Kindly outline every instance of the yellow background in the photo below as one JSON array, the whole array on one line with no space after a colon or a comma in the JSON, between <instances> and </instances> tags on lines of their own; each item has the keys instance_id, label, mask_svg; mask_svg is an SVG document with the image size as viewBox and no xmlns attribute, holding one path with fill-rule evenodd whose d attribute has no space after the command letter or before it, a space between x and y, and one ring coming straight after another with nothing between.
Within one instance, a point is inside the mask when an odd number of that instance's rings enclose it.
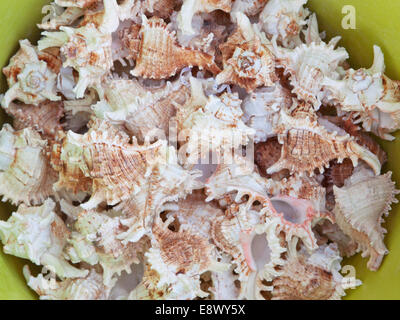
<instances>
[{"instance_id":1,"label":"yellow background","mask_svg":"<svg viewBox=\"0 0 400 320\"><path fill-rule=\"evenodd\" d=\"M388 75L395 79L400 79L400 0L309 0L309 7L317 13L321 31L326 30L329 37L340 34L343 38L340 45L345 47L349 52L351 57L350 61L353 67L370 66L372 62L373 44L381 46L385 55ZM400 217L398 216L399 206L394 206L385 226L389 230L385 242L391 253L384 258L382 266L378 272L371 272L366 269L366 259L362 259L359 255L343 263L355 266L357 278L363 280L363 285L355 290L348 290L347 299L400 299ZM0 0L0 48L0 66L6 66L10 57L18 48L18 40L26 38L33 40L38 39L38 31L35 24L41 20L41 8L49 0ZM0 299L32 299L36 297L27 287L22 274L22 267L26 262L11 256L5 255L0 252ZM400 140L390 143L381 143L389 154L389 161L384 169L393 171L393 177L398 183L400 179L400 168L396 165L400 160ZM356 10L356 30L344 30L341 23L343 18L342 9L344 5L353 5ZM10 205L0 204L0 219L6 219L12 210ZM4 92L5 88L3 75L1 77L0 92ZM1 115L0 121L4 121L5 117Z\"/></svg>"}]
</instances>

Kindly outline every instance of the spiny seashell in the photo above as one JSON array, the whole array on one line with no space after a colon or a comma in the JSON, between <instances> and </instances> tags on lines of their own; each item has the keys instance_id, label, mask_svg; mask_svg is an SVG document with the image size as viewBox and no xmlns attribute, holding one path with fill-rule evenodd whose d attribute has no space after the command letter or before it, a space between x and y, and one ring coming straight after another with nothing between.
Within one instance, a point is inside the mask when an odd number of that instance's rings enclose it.
<instances>
[{"instance_id":1,"label":"spiny seashell","mask_svg":"<svg viewBox=\"0 0 400 320\"><path fill-rule=\"evenodd\" d=\"M301 31L306 23L306 19L310 13L309 10L303 7L307 2L307 0L291 0L287 1L275 0L270 0L265 6L260 15L260 24L269 37L276 37L279 42L285 47L294 47L302 43L300 37Z\"/></svg>"},{"instance_id":2,"label":"spiny seashell","mask_svg":"<svg viewBox=\"0 0 400 320\"><path fill-rule=\"evenodd\" d=\"M243 101L242 106L244 113L244 118L247 125L257 131L254 138L255 142L265 142L267 139L276 135L275 131L275 127L278 123L280 109L289 109L292 105L292 99L290 91L282 86L277 82L274 87L256 89L256 90L248 95Z\"/></svg>"},{"instance_id":3,"label":"spiny seashell","mask_svg":"<svg viewBox=\"0 0 400 320\"><path fill-rule=\"evenodd\" d=\"M280 218L280 223L281 229L285 234L286 241L290 243L300 238L309 251L317 248L317 241L311 228L319 221L324 218L330 218L329 214L319 211L319 207L314 207L314 203L307 199L300 199L285 195L278 195L270 199L271 204L274 208L273 215Z\"/></svg>"},{"instance_id":4,"label":"spiny seashell","mask_svg":"<svg viewBox=\"0 0 400 320\"><path fill-rule=\"evenodd\" d=\"M375 271L379 269L384 255L388 252L383 242L384 234L386 231L381 225L383 221L383 216L387 216L390 209L391 204L399 202L394 196L400 192L395 189L395 184L391 179L391 172L382 175L369 178L341 188L334 187L334 191L336 204L334 211L336 222L343 231L347 235L359 244L360 248L363 252L363 257L370 256L367 266L369 269Z\"/></svg>"},{"instance_id":5,"label":"spiny seashell","mask_svg":"<svg viewBox=\"0 0 400 320\"><path fill-rule=\"evenodd\" d=\"M32 204L36 205L41 203L48 197L54 193L52 187L57 178L56 174L51 167L46 154L46 140L42 140L39 134L30 128L15 132L10 125L5 124L0 132L0 146L1 150L0 163L0 193L3 197L3 201L9 200L14 204L24 203L28 205Z\"/></svg>"},{"instance_id":6,"label":"spiny seashell","mask_svg":"<svg viewBox=\"0 0 400 320\"><path fill-rule=\"evenodd\" d=\"M118 215L114 216L112 212L97 212L93 210L86 211L84 210L78 215L74 227L80 233L68 240L70 247L66 250L74 263L84 261L93 265L98 263L102 266L104 283L111 286L115 280L114 275L121 275L122 270L131 273L131 265L140 263L139 258L145 250L147 238L143 238L139 241L135 243L124 243L119 239L119 235L126 231Z\"/></svg>"},{"instance_id":7,"label":"spiny seashell","mask_svg":"<svg viewBox=\"0 0 400 320\"><path fill-rule=\"evenodd\" d=\"M277 129L279 142L283 144L281 156L280 160L266 171L270 174L285 169L289 169L291 173L295 172L302 173L307 172L312 176L316 168L323 174L324 168L328 166L330 161L336 159L341 162L346 158L350 158L355 166L360 158L369 164L376 174L380 174L381 165L377 157L367 149L356 143L354 139L349 135L340 135L336 132L331 132L316 121L312 121L308 118L302 119L293 118L281 111L280 118L282 125Z\"/></svg>"},{"instance_id":8,"label":"spiny seashell","mask_svg":"<svg viewBox=\"0 0 400 320\"><path fill-rule=\"evenodd\" d=\"M221 10L227 12L231 11L232 4L232 0L224 0L220 1L212 0L184 0L181 8L178 15L177 19L179 28L183 34L190 35L196 34L192 27L192 22L193 16L197 14L202 12L209 13L215 10Z\"/></svg>"},{"instance_id":9,"label":"spiny seashell","mask_svg":"<svg viewBox=\"0 0 400 320\"><path fill-rule=\"evenodd\" d=\"M131 60L136 60L139 54L140 50L140 42L141 44L140 33L141 25L135 23L128 20L129 22L125 22L120 24L119 29L114 33L113 38L112 53L114 61L120 61L123 66L127 65L125 61L126 60L133 65L133 61Z\"/></svg>"},{"instance_id":10,"label":"spiny seashell","mask_svg":"<svg viewBox=\"0 0 400 320\"><path fill-rule=\"evenodd\" d=\"M201 237L208 238L210 235L210 229L212 221L218 217L223 215L223 211L214 205L209 204L205 202L206 196L201 193L194 193L185 199L179 201L176 203L168 203L163 206L163 211L165 211L168 217L172 217L179 222L179 230L190 232L193 230L194 226L196 226L196 231Z\"/></svg>"},{"instance_id":11,"label":"spiny seashell","mask_svg":"<svg viewBox=\"0 0 400 320\"><path fill-rule=\"evenodd\" d=\"M6 109L12 101L17 99L27 104L32 104L37 105L47 99L54 101L61 100L61 97L57 96L56 91L56 80L57 76L49 67L45 59L41 60L40 55L36 47L32 46L28 40L20 40L20 49L15 56L11 58L10 63L7 67L3 68L3 72L7 78L7 81L10 88L3 97L1 104ZM44 53L42 53L44 59Z\"/></svg>"},{"instance_id":12,"label":"spiny seashell","mask_svg":"<svg viewBox=\"0 0 400 320\"><path fill-rule=\"evenodd\" d=\"M23 258L31 260L35 264L45 266L61 278L82 277L87 275L87 271L78 269L69 264L62 256L62 251L68 237L69 231L59 216L54 212L56 203L52 200L48 198L40 207L28 207L21 203L18 209L7 221L0 221L0 234L4 247L4 252Z\"/></svg>"},{"instance_id":13,"label":"spiny seashell","mask_svg":"<svg viewBox=\"0 0 400 320\"><path fill-rule=\"evenodd\" d=\"M229 266L216 260L216 254L214 246L209 243L208 239L187 231L182 231L174 232L168 229L168 225L175 219L171 217L164 223L159 218L154 222L153 229L152 246L146 254L145 254L153 270L157 271L160 276L160 280L156 286L161 287L165 284L172 286L173 291L175 283L180 283L186 287L190 288L192 298L197 296L202 297L209 295L200 289L200 274L209 271L225 271Z\"/></svg>"},{"instance_id":14,"label":"spiny seashell","mask_svg":"<svg viewBox=\"0 0 400 320\"><path fill-rule=\"evenodd\" d=\"M249 16L253 16L256 15L261 12L268 0L235 0L232 7L232 13L235 12L241 12Z\"/></svg>"},{"instance_id":15,"label":"spiny seashell","mask_svg":"<svg viewBox=\"0 0 400 320\"><path fill-rule=\"evenodd\" d=\"M295 198L309 200L312 204L314 209L318 211L325 212L325 202L326 190L321 185L319 180L315 176L313 177L294 175L280 181L277 185L277 187L269 189L269 193L275 196L278 195L284 195L289 196Z\"/></svg>"},{"instance_id":16,"label":"spiny seashell","mask_svg":"<svg viewBox=\"0 0 400 320\"><path fill-rule=\"evenodd\" d=\"M146 177L146 181L137 193L132 193L130 198L120 203L116 208L123 213L123 218L120 222L128 229L119 236L125 242L135 242L145 234L150 234L154 218L162 212L165 203L175 201L184 198L194 190L199 189L203 186L198 180L201 173L197 171L191 171L183 169L178 163L176 150L171 146L167 150L164 146L161 150L158 157L163 156L162 160L155 163L150 172Z\"/></svg>"},{"instance_id":17,"label":"spiny seashell","mask_svg":"<svg viewBox=\"0 0 400 320\"><path fill-rule=\"evenodd\" d=\"M168 78L176 74L176 72L188 66L196 66L201 69L205 69L215 74L220 71L214 62L213 57L203 52L181 47L177 43L174 34L167 29L167 24L161 19L154 17L148 20L144 15L143 20L142 27L140 31L141 40L140 51L139 55L136 61L136 65L135 69L131 71L131 74L137 77L156 79L161 79Z\"/></svg>"},{"instance_id":18,"label":"spiny seashell","mask_svg":"<svg viewBox=\"0 0 400 320\"><path fill-rule=\"evenodd\" d=\"M143 141L146 136L150 139L154 137L166 139L169 130L170 120L176 114L176 105L183 105L189 97L189 91L179 80L172 82L168 82L163 86L159 88L146 88L135 80L111 80L103 84L104 99L95 105L93 107L95 114L100 118L106 119L116 124L124 124L128 131L136 136L139 140Z\"/></svg>"},{"instance_id":19,"label":"spiny seashell","mask_svg":"<svg viewBox=\"0 0 400 320\"><path fill-rule=\"evenodd\" d=\"M185 105L178 107L176 118L179 132L179 140L186 143L180 147L179 151L183 161L187 164L197 164L200 152L207 155L211 151L222 156L225 154L231 155L232 151L242 145L246 145L254 131L245 125L241 119L243 113L240 107L241 101L236 94L229 94L225 93L219 97L212 95L206 97L203 90L202 83L198 80L192 77L190 80L191 88L191 97Z\"/></svg>"},{"instance_id":20,"label":"spiny seashell","mask_svg":"<svg viewBox=\"0 0 400 320\"><path fill-rule=\"evenodd\" d=\"M6 111L10 115L14 118L13 125L16 130L21 130L29 127L34 129L45 137L50 138L55 137L58 131L63 131L60 121L64 114L63 103L59 102L46 101L37 106L12 103L9 106Z\"/></svg>"},{"instance_id":21,"label":"spiny seashell","mask_svg":"<svg viewBox=\"0 0 400 320\"><path fill-rule=\"evenodd\" d=\"M87 276L72 279L69 278L62 281L58 281L54 278L47 279L47 276L40 274L36 277L32 276L28 266L26 265L23 270L25 278L29 287L39 295L41 300L104 300L108 299L111 288L104 285L102 280L102 276L93 269L92 268Z\"/></svg>"},{"instance_id":22,"label":"spiny seashell","mask_svg":"<svg viewBox=\"0 0 400 320\"><path fill-rule=\"evenodd\" d=\"M82 20L79 24L79 28L88 25L93 25L102 33L108 34L113 32L117 30L119 25L119 8L116 0L103 0L103 6L102 10L94 12L87 12Z\"/></svg>"},{"instance_id":23,"label":"spiny seashell","mask_svg":"<svg viewBox=\"0 0 400 320\"><path fill-rule=\"evenodd\" d=\"M80 28L60 27L61 32L43 32L43 37L38 43L39 49L42 50L51 47L60 47L62 53L65 57L64 67L72 67L79 72L79 80L76 86L73 90L77 98L83 98L85 91L88 87L93 87L97 89L101 96L101 81L110 71L113 65L112 54L111 50L112 40L111 34L107 33L103 33L98 30L94 24L90 23Z\"/></svg>"},{"instance_id":24,"label":"spiny seashell","mask_svg":"<svg viewBox=\"0 0 400 320\"><path fill-rule=\"evenodd\" d=\"M310 255L303 252L291 253L281 271L282 275L272 280L272 285L273 289L271 292L273 300L340 300L345 294L343 277L339 272L341 268L340 263L342 259L335 245L322 246Z\"/></svg>"},{"instance_id":25,"label":"spiny seashell","mask_svg":"<svg viewBox=\"0 0 400 320\"><path fill-rule=\"evenodd\" d=\"M339 64L344 61L349 57L347 51L343 48L334 49L339 39L335 38L328 44L321 42L320 44L312 43L309 45L303 44L292 50L278 47L275 40L273 40L274 53L277 59L277 64L283 67L290 76L290 84L294 87L292 91L300 99L312 104L317 111L321 105L321 101L324 95L323 90L323 82L327 77L335 79L339 76L336 70Z\"/></svg>"},{"instance_id":26,"label":"spiny seashell","mask_svg":"<svg viewBox=\"0 0 400 320\"><path fill-rule=\"evenodd\" d=\"M73 7L63 8L59 6L55 3L50 4L42 8L42 13L47 15L43 18L41 23L37 25L40 29L47 30L56 30L60 28L58 27L71 25L84 15L84 9L77 7Z\"/></svg>"},{"instance_id":27,"label":"spiny seashell","mask_svg":"<svg viewBox=\"0 0 400 320\"><path fill-rule=\"evenodd\" d=\"M217 75L216 80L218 84L225 83L236 84L250 92L258 87L265 86L272 86L277 79L275 72L275 58L266 46L262 44L255 32L248 18L243 13L237 13L236 16L239 30L235 31L244 36L244 40L236 44L237 34L232 35L233 40L228 39L228 44L234 46L234 49L224 48L230 51L234 50L231 56L224 57L224 68L222 72Z\"/></svg>"},{"instance_id":28,"label":"spiny seashell","mask_svg":"<svg viewBox=\"0 0 400 320\"><path fill-rule=\"evenodd\" d=\"M235 271L238 275L238 279L241 283L239 299L251 299L260 298L259 289L257 283L260 279L271 280L280 273L274 268L282 264L281 254L287 250L280 245L278 235L278 219L274 218L268 218L270 208L262 206L259 211L247 204L233 204L227 211L226 217L219 217L214 220L211 230L212 240L220 250L233 257L232 263L236 265Z\"/></svg>"},{"instance_id":29,"label":"spiny seashell","mask_svg":"<svg viewBox=\"0 0 400 320\"><path fill-rule=\"evenodd\" d=\"M398 81L394 81L388 78L384 73L385 68L384 57L380 47L374 45L374 62L370 69L363 68L358 70L351 69L347 70L343 80L339 80L326 78L323 82L324 87L327 92L327 99L332 101L338 104L341 110L349 112L356 112L359 116L358 121L362 123L364 130L372 132L385 139L390 140L395 139L389 134L400 128L400 86Z\"/></svg>"}]
</instances>

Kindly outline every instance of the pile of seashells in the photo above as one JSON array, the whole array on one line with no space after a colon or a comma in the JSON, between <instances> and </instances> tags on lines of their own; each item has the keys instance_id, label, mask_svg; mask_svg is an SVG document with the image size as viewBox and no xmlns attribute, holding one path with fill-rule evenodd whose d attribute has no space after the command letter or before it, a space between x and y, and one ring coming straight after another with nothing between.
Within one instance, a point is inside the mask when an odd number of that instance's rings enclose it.
<instances>
[{"instance_id":1,"label":"pile of seashells","mask_svg":"<svg viewBox=\"0 0 400 320\"><path fill-rule=\"evenodd\" d=\"M42 9L46 15L39 27L44 30L36 46L25 40L20 41L20 49L3 70L10 88L1 98L1 106L13 119L13 126L5 123L0 133L0 194L18 208L7 221L0 221L0 236L6 253L27 259L44 268L34 277L26 265L24 272L28 285L44 299L341 299L347 288L359 286L360 280L346 278L340 273L342 259L360 252L369 259L367 268L378 271L385 253L383 219L388 213L397 193L390 173L380 174L387 157L370 133L387 140L394 139L391 133L400 128L400 82L389 79L384 73L384 57L379 47L374 47L375 58L371 68L355 70L347 65L348 54L344 48L337 48L339 37L324 43L324 34L319 32L316 15L304 7L307 0L56 0Z\"/></svg>"}]
</instances>

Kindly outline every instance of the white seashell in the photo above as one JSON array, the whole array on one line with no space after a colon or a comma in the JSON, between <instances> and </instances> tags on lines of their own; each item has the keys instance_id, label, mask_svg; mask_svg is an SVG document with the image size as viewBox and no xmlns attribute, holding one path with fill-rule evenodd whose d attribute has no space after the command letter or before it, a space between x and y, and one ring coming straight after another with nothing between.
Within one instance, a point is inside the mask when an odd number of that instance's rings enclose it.
<instances>
[{"instance_id":1,"label":"white seashell","mask_svg":"<svg viewBox=\"0 0 400 320\"><path fill-rule=\"evenodd\" d=\"M69 232L61 218L54 212L55 204L54 200L48 199L39 207L28 207L23 204L19 206L18 210L6 221L0 221L0 234L4 247L6 253L30 260L37 265L43 265L53 272L61 278L70 278L83 277L87 275L89 271L78 269L69 264L62 255L63 248L66 243Z\"/></svg>"}]
</instances>

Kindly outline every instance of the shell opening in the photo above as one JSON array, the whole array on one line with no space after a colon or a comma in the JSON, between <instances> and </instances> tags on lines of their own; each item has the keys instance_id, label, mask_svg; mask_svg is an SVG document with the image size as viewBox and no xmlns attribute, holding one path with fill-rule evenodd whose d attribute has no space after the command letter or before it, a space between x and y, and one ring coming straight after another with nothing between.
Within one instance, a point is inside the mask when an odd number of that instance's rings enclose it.
<instances>
[{"instance_id":1,"label":"shell opening","mask_svg":"<svg viewBox=\"0 0 400 320\"><path fill-rule=\"evenodd\" d=\"M118 299L125 296L128 296L130 292L136 288L141 282L143 278L144 274L144 265L141 263L136 265L136 264L132 266L132 272L128 273L125 271L122 272L117 281L110 294L110 300Z\"/></svg>"},{"instance_id":2,"label":"shell opening","mask_svg":"<svg viewBox=\"0 0 400 320\"><path fill-rule=\"evenodd\" d=\"M202 157L198 160L197 164L194 165L193 170L199 170L202 172L202 176L199 177L198 180L204 183L205 182L212 176L217 169L218 167L218 160L219 162L217 155L213 152L209 152L208 156L204 156Z\"/></svg>"},{"instance_id":3,"label":"shell opening","mask_svg":"<svg viewBox=\"0 0 400 320\"><path fill-rule=\"evenodd\" d=\"M271 251L265 233L259 235L255 235L252 241L251 246L251 253L256 266L258 271L262 270L265 264L266 264L271 260L271 256L270 255Z\"/></svg>"},{"instance_id":4,"label":"shell opening","mask_svg":"<svg viewBox=\"0 0 400 320\"><path fill-rule=\"evenodd\" d=\"M271 202L273 206L278 213L282 213L285 220L295 224L300 224L303 222L304 218L301 214L299 210L298 210L290 204L282 200L271 200Z\"/></svg>"}]
</instances>

